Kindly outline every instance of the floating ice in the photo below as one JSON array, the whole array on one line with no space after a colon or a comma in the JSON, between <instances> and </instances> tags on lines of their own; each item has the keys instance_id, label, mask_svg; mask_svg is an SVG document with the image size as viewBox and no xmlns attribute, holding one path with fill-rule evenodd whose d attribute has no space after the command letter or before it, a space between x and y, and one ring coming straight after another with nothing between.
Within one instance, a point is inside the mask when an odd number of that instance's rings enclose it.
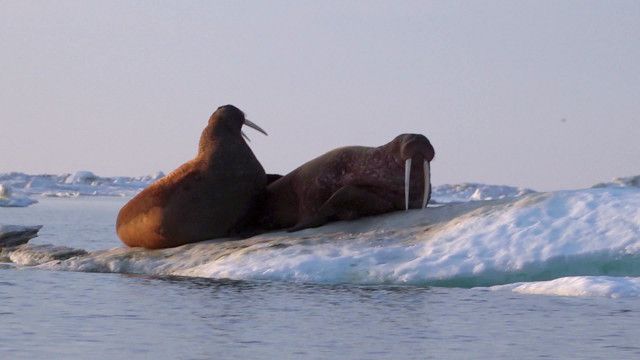
<instances>
[{"instance_id":1,"label":"floating ice","mask_svg":"<svg viewBox=\"0 0 640 360\"><path fill-rule=\"evenodd\" d=\"M0 183L0 207L25 207L37 203L37 200L32 199L25 195L21 193L14 193L9 185Z\"/></svg>"},{"instance_id":2,"label":"floating ice","mask_svg":"<svg viewBox=\"0 0 640 360\"><path fill-rule=\"evenodd\" d=\"M74 174L52 175L30 175L22 173L12 173L0 174L0 181L11 186L13 189L17 189L26 194L39 195L50 197L106 196L132 196L148 186L153 182L163 177L165 173L159 172L152 175L137 177L104 177L98 176L89 171L79 171Z\"/></svg>"},{"instance_id":3,"label":"floating ice","mask_svg":"<svg viewBox=\"0 0 640 360\"><path fill-rule=\"evenodd\" d=\"M94 186L100 183L99 179L96 175L89 171L79 171L74 174L69 176L65 180L64 184L85 184L90 185L94 184Z\"/></svg>"},{"instance_id":4,"label":"floating ice","mask_svg":"<svg viewBox=\"0 0 640 360\"><path fill-rule=\"evenodd\" d=\"M38 231L43 227L39 225L35 226L5 225L0 225L0 248L7 247L15 246L27 243L30 239L37 237Z\"/></svg>"},{"instance_id":5,"label":"floating ice","mask_svg":"<svg viewBox=\"0 0 640 360\"><path fill-rule=\"evenodd\" d=\"M156 275L168 275L255 280L276 280L321 283L386 284L408 284L424 286L476 287L525 282L538 282L569 277L585 278L593 284L602 276L636 278L640 276L640 188L605 188L530 194L514 199L445 204L439 207L399 212L347 222L339 222L295 233L273 232L243 240L203 242L165 250L151 250L120 248L93 252L63 260L50 260L25 245L19 255L8 257L19 266L36 265L43 269L98 272L111 272ZM600 293L604 296L633 296L636 279ZM543 289L542 285L518 284L520 292L534 293L533 289ZM584 294L596 294L594 285Z\"/></svg>"},{"instance_id":6,"label":"floating ice","mask_svg":"<svg viewBox=\"0 0 640 360\"><path fill-rule=\"evenodd\" d=\"M511 290L514 292L525 294L547 295L560 296L582 296L618 298L625 297L640 297L640 277L620 277L598 276L583 276L579 277L565 277L549 281L511 284L491 287L492 290Z\"/></svg>"},{"instance_id":7,"label":"floating ice","mask_svg":"<svg viewBox=\"0 0 640 360\"><path fill-rule=\"evenodd\" d=\"M12 249L0 248L0 260L4 259L16 264L23 266L32 266L40 264L47 263L58 260L63 260L87 254L85 250L47 244L39 245L26 244Z\"/></svg>"},{"instance_id":8,"label":"floating ice","mask_svg":"<svg viewBox=\"0 0 640 360\"><path fill-rule=\"evenodd\" d=\"M520 293L574 296L640 297L640 187L635 186L636 178L625 178L614 185L581 190L537 193L527 189L477 184L445 185L434 188L434 198L444 204L438 207L394 213L347 222L339 222L295 233L273 232L242 240L223 239L187 245L172 249L150 251L142 249L119 248L88 253L60 247L23 245L3 250L0 261L11 261L12 266L36 266L42 269L204 277L254 280L258 279L324 283L389 284L409 284L423 286L486 287L512 290ZM134 178L103 178L83 171L67 180L69 176L11 174L14 189L30 189L30 194L46 188L57 196L112 193L116 191L138 191L158 177ZM6 183L6 175L0 175L0 180Z\"/></svg>"}]
</instances>

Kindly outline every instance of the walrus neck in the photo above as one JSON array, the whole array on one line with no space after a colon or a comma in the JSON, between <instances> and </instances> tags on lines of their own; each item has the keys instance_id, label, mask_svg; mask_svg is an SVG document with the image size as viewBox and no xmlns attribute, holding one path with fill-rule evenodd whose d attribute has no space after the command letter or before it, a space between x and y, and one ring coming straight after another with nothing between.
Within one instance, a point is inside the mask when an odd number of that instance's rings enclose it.
<instances>
[{"instance_id":1,"label":"walrus neck","mask_svg":"<svg viewBox=\"0 0 640 360\"><path fill-rule=\"evenodd\" d=\"M219 146L220 142L235 139L239 139L239 141L243 142L242 138L238 135L232 133L227 129L220 129L220 127L213 126L209 125L203 131L200 138L198 148L198 157L208 153L212 152L215 148Z\"/></svg>"},{"instance_id":2,"label":"walrus neck","mask_svg":"<svg viewBox=\"0 0 640 360\"><path fill-rule=\"evenodd\" d=\"M403 165L405 160L400 159L400 147L398 143L393 141L379 147L373 148L370 150L373 157L374 158L380 159L386 162L392 161L399 165Z\"/></svg>"}]
</instances>

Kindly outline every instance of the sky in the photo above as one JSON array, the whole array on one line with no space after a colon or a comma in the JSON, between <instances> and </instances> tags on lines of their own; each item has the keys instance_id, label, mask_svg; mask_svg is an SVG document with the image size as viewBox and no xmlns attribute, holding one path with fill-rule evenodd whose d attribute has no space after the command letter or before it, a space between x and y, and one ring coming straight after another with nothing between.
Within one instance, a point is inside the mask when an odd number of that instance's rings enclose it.
<instances>
[{"instance_id":1,"label":"sky","mask_svg":"<svg viewBox=\"0 0 640 360\"><path fill-rule=\"evenodd\" d=\"M472 182L514 185L546 190L586 187L617 176L640 175L640 1L108 1L0 1L0 172L60 173L90 170L101 176L138 175L170 171L195 156L199 137L211 113L222 104L235 104L270 134L265 136L247 128L251 147L268 173L284 173L336 147L351 145L381 146L402 133L422 133L428 137L437 151L432 166L433 184Z\"/></svg>"}]
</instances>

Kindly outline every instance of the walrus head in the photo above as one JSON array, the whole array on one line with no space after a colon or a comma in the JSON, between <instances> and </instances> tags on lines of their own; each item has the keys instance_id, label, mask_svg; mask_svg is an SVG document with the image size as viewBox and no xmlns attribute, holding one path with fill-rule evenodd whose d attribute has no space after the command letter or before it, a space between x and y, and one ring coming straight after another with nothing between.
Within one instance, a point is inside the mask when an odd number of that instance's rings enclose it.
<instances>
[{"instance_id":1,"label":"walrus head","mask_svg":"<svg viewBox=\"0 0 640 360\"><path fill-rule=\"evenodd\" d=\"M209 126L213 126L222 130L226 130L236 134L239 132L246 137L241 130L242 126L246 125L266 135L268 135L265 131L256 124L246 119L244 112L232 105L225 105L219 107L212 115L209 120Z\"/></svg>"},{"instance_id":2,"label":"walrus head","mask_svg":"<svg viewBox=\"0 0 640 360\"><path fill-rule=\"evenodd\" d=\"M431 192L430 175L430 163L433 159L435 155L435 150L429 141L424 135L418 134L400 134L389 144L395 146L400 161L404 161L405 165L405 209L409 209L409 193L412 162L423 163L424 186L422 208L426 207Z\"/></svg>"},{"instance_id":3,"label":"walrus head","mask_svg":"<svg viewBox=\"0 0 640 360\"><path fill-rule=\"evenodd\" d=\"M250 127L266 135L268 135L261 127L245 118L244 112L232 105L225 105L217 108L217 110L213 113L209 119L208 124L202 134L199 147L202 152L207 146L207 144L212 138L229 136L233 137L238 136L242 136L249 140L247 136L241 130L243 125Z\"/></svg>"}]
</instances>

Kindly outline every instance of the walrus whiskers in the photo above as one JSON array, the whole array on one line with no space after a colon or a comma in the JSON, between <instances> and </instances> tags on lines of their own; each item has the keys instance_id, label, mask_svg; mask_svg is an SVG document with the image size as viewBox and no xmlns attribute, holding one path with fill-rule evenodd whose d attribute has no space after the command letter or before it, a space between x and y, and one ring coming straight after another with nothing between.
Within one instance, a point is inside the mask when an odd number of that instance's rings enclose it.
<instances>
[{"instance_id":1,"label":"walrus whiskers","mask_svg":"<svg viewBox=\"0 0 640 360\"><path fill-rule=\"evenodd\" d=\"M409 208L409 195L410 179L411 167L412 159L410 158L405 161L405 210L406 212Z\"/></svg>"},{"instance_id":2,"label":"walrus whiskers","mask_svg":"<svg viewBox=\"0 0 640 360\"><path fill-rule=\"evenodd\" d=\"M423 210L426 206L428 201L428 197L431 189L430 178L430 162L425 160L423 165L424 177L424 188L422 206Z\"/></svg>"}]
</instances>

